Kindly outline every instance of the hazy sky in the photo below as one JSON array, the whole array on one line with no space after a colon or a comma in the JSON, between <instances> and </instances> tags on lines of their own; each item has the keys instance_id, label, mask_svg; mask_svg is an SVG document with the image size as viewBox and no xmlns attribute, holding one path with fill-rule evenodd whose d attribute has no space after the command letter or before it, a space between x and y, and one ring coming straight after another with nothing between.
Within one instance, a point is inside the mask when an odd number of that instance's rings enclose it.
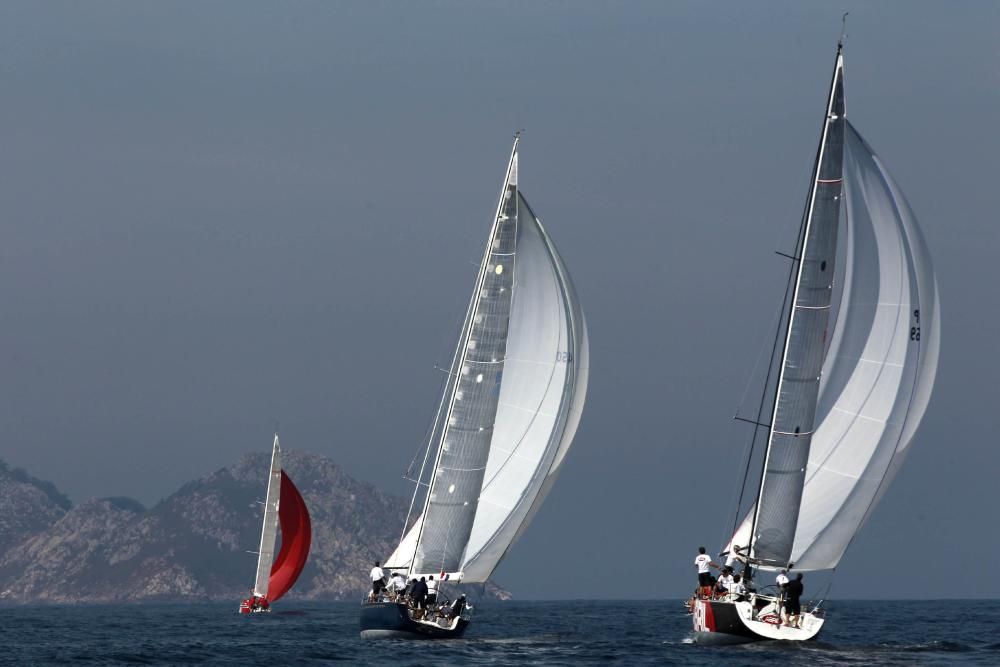
<instances>
[{"instance_id":1,"label":"hazy sky","mask_svg":"<svg viewBox=\"0 0 1000 667\"><path fill-rule=\"evenodd\" d=\"M530 529L496 574L519 597L663 597L691 592L696 546L718 547L726 537L748 429L731 421L781 293L786 265L773 251L790 249L803 205L843 11L851 10L845 51L848 115L889 166L920 219L938 271L943 315L941 363L931 404L902 472L841 564L833 594L842 597L1000 597L1000 580L989 572L1000 546L996 529L1000 315L995 308L1000 227L995 204L1000 150L1000 4L991 2L577 3L153 3L4 2L0 9L0 458L55 483L74 498L129 494L149 504L253 449L266 451L277 420L284 447L321 451L353 475L399 495L410 492L400 477L433 416L443 361L472 286L514 130L523 127L520 185L568 262L587 314L591 340L591 381L583 421L558 483Z\"/></svg>"}]
</instances>

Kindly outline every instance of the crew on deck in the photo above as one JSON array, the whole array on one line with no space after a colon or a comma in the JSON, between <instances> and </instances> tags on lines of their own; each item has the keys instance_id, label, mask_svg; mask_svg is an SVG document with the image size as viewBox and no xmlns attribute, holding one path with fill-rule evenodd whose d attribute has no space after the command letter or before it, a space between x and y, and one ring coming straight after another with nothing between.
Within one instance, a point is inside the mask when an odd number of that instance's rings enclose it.
<instances>
[{"instance_id":1,"label":"crew on deck","mask_svg":"<svg viewBox=\"0 0 1000 667\"><path fill-rule=\"evenodd\" d=\"M371 597L372 601L377 601L379 594L385 587L385 575L382 569L381 569L379 561L375 561L374 566L370 572L370 576L372 583L372 590Z\"/></svg>"},{"instance_id":2,"label":"crew on deck","mask_svg":"<svg viewBox=\"0 0 1000 667\"><path fill-rule=\"evenodd\" d=\"M420 616L423 616L427 601L428 586L426 582L426 578L422 576L411 588L410 592L410 596L414 609L420 611Z\"/></svg>"},{"instance_id":3,"label":"crew on deck","mask_svg":"<svg viewBox=\"0 0 1000 667\"><path fill-rule=\"evenodd\" d=\"M716 596L723 597L729 595L734 582L734 578L731 567L725 566L715 585L715 590Z\"/></svg>"},{"instance_id":4,"label":"crew on deck","mask_svg":"<svg viewBox=\"0 0 1000 667\"><path fill-rule=\"evenodd\" d=\"M387 586L387 591L392 596L397 599L404 593L407 583L405 575L401 572L397 571L391 577Z\"/></svg>"},{"instance_id":5,"label":"crew on deck","mask_svg":"<svg viewBox=\"0 0 1000 667\"><path fill-rule=\"evenodd\" d=\"M724 565L730 569L734 569L738 563L743 564L743 573L745 573L746 567L746 556L740 553L742 546L735 544L733 544L730 550L719 555L725 555L726 559Z\"/></svg>"},{"instance_id":6,"label":"crew on deck","mask_svg":"<svg viewBox=\"0 0 1000 667\"><path fill-rule=\"evenodd\" d=\"M802 573L798 573L795 579L789 582L785 587L786 593L785 609L787 616L787 623L790 627L799 628L801 620L801 606L800 599L804 591L804 586L802 582L803 577Z\"/></svg>"},{"instance_id":7,"label":"crew on deck","mask_svg":"<svg viewBox=\"0 0 1000 667\"><path fill-rule=\"evenodd\" d=\"M729 588L729 598L733 601L740 601L746 598L747 590L742 580L741 575L735 574L733 577L733 582Z\"/></svg>"},{"instance_id":8,"label":"crew on deck","mask_svg":"<svg viewBox=\"0 0 1000 667\"><path fill-rule=\"evenodd\" d=\"M435 580L433 575L429 575L426 583L427 589L426 602L429 608L433 608L437 601L438 582Z\"/></svg>"},{"instance_id":9,"label":"crew on deck","mask_svg":"<svg viewBox=\"0 0 1000 667\"><path fill-rule=\"evenodd\" d=\"M720 571L719 566L712 561L710 556L707 555L705 547L701 545L699 552L694 561L698 574L698 583L699 587L698 594L701 597L712 597L713 578L710 571L710 567Z\"/></svg>"}]
</instances>

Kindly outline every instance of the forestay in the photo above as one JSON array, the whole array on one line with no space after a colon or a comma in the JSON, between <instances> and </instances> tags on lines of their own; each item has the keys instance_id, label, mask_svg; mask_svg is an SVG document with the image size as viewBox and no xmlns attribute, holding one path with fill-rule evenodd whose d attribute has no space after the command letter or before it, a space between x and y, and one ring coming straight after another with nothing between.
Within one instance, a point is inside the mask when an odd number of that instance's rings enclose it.
<instances>
[{"instance_id":1,"label":"forestay","mask_svg":"<svg viewBox=\"0 0 1000 667\"><path fill-rule=\"evenodd\" d=\"M281 486L281 471L280 450L278 436L275 434L265 505L262 532L258 553L258 562L254 590L256 596L267 597L276 540L278 524L278 514Z\"/></svg>"},{"instance_id":2,"label":"forestay","mask_svg":"<svg viewBox=\"0 0 1000 667\"><path fill-rule=\"evenodd\" d=\"M816 431L812 443L791 558L798 570L822 570L835 568L854 537L890 483L903 460L929 401L938 363L940 339L939 296L930 255L911 208L880 159L849 123L845 143L846 240L843 244L846 265L837 324L822 372ZM746 545L750 526L749 515L730 544Z\"/></svg>"}]
</instances>

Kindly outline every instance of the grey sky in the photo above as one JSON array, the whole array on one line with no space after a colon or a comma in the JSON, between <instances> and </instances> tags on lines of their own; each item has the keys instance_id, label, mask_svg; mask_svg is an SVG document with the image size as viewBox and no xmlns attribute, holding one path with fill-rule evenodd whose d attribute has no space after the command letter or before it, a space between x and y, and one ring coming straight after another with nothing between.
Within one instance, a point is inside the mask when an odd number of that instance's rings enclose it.
<instances>
[{"instance_id":1,"label":"grey sky","mask_svg":"<svg viewBox=\"0 0 1000 667\"><path fill-rule=\"evenodd\" d=\"M409 492L400 478L432 416L442 360L469 292L514 130L524 127L520 185L558 244L577 285L591 328L591 381L585 414L570 457L544 509L497 574L520 597L643 597L688 594L695 548L721 544L731 512L747 430L730 420L768 328L786 267L772 250L789 248L803 204L842 12L851 10L846 51L848 115L890 167L921 221L938 273L944 313L941 364L932 401L905 468L839 568L835 596L1000 597L1000 583L982 569L1000 549L991 509L997 504L996 379L1000 372L994 266L1000 245L995 203L1000 107L1000 4L986 2L758 3L64 3L6 2L0 13L0 457L56 484L75 498L131 494L148 504L251 449L267 450L276 419L284 446L324 452L354 475L398 494Z\"/></svg>"}]
</instances>

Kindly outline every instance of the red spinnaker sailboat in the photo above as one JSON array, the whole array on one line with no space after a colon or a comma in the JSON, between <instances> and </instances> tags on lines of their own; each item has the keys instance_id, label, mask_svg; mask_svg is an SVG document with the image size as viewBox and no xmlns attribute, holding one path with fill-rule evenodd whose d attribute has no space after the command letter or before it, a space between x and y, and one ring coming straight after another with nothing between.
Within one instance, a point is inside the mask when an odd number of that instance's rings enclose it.
<instances>
[{"instance_id":1,"label":"red spinnaker sailboat","mask_svg":"<svg viewBox=\"0 0 1000 667\"><path fill-rule=\"evenodd\" d=\"M281 469L279 440L275 435L272 457L255 584L250 597L243 600L240 606L240 613L257 613L270 611L270 605L287 593L298 579L307 560L311 544L311 522L305 502L289 476ZM279 524L282 537L280 552L274 557L274 548Z\"/></svg>"}]
</instances>

